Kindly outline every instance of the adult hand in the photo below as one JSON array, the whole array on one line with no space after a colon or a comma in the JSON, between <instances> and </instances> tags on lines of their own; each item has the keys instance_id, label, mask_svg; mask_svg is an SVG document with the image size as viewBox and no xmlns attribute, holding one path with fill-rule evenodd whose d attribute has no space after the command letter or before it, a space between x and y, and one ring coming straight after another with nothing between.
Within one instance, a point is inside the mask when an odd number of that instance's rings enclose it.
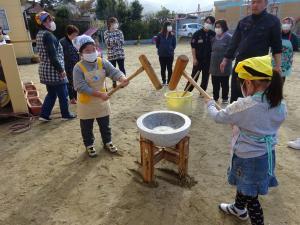
<instances>
[{"instance_id":1,"label":"adult hand","mask_svg":"<svg viewBox=\"0 0 300 225\"><path fill-rule=\"evenodd\" d=\"M198 60L195 58L193 58L193 65L196 66L198 65Z\"/></svg>"},{"instance_id":2,"label":"adult hand","mask_svg":"<svg viewBox=\"0 0 300 225\"><path fill-rule=\"evenodd\" d=\"M62 78L63 80L66 76L66 72L64 71L60 73L61 80Z\"/></svg>"},{"instance_id":3,"label":"adult hand","mask_svg":"<svg viewBox=\"0 0 300 225\"><path fill-rule=\"evenodd\" d=\"M227 59L225 58L224 57L220 65L220 69L221 73L224 73L226 65L227 65Z\"/></svg>"},{"instance_id":4,"label":"adult hand","mask_svg":"<svg viewBox=\"0 0 300 225\"><path fill-rule=\"evenodd\" d=\"M125 76L121 76L121 78L119 80L120 84L122 87L126 87L129 83L129 81Z\"/></svg>"},{"instance_id":5,"label":"adult hand","mask_svg":"<svg viewBox=\"0 0 300 225\"><path fill-rule=\"evenodd\" d=\"M274 70L278 72L280 75L282 73L281 66L280 65L276 65L274 68Z\"/></svg>"}]
</instances>

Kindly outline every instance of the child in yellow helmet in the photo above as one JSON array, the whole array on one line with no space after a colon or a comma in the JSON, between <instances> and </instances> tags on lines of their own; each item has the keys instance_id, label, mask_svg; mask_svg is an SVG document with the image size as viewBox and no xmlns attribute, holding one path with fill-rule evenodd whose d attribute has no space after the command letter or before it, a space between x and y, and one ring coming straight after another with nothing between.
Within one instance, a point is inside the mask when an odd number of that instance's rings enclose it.
<instances>
[{"instance_id":1,"label":"child in yellow helmet","mask_svg":"<svg viewBox=\"0 0 300 225\"><path fill-rule=\"evenodd\" d=\"M250 58L238 63L236 69L244 98L240 98L235 102L229 105L224 109L217 111L214 100L206 99L208 111L209 115L218 123L231 124L234 132L232 144L232 156L229 170L228 171L228 180L231 185L235 185L237 189L235 202L231 204L223 203L219 205L220 210L224 212L235 216L242 220L247 220L250 216L251 224L260 225L264 224L263 212L257 195L266 195L269 187L277 186L278 184L275 174L275 146L277 142L277 133L280 126L285 119L287 114L285 104L281 101L283 100L282 87L282 80L279 73L272 69L271 57L267 56Z\"/></svg>"}]
</instances>

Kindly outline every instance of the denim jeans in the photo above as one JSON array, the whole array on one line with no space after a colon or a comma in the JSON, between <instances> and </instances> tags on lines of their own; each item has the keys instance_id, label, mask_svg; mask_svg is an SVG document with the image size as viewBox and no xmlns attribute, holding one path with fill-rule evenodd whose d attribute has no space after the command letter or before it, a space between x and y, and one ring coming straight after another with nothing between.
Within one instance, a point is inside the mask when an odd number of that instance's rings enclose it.
<instances>
[{"instance_id":1,"label":"denim jeans","mask_svg":"<svg viewBox=\"0 0 300 225\"><path fill-rule=\"evenodd\" d=\"M70 116L68 101L67 96L68 98L68 93L67 84L61 84L57 85L46 85L47 92L48 92L44 100L42 107L40 116L48 119L54 106L57 98L58 96L59 101L60 109L62 117L65 118Z\"/></svg>"},{"instance_id":2,"label":"denim jeans","mask_svg":"<svg viewBox=\"0 0 300 225\"><path fill-rule=\"evenodd\" d=\"M80 119L80 123L81 131L82 136L85 147L92 146L94 143L95 137L94 139L93 129L94 119ZM109 125L109 116L105 116L105 117L96 118L100 131L102 142L104 145L110 142L111 142L111 129Z\"/></svg>"}]
</instances>

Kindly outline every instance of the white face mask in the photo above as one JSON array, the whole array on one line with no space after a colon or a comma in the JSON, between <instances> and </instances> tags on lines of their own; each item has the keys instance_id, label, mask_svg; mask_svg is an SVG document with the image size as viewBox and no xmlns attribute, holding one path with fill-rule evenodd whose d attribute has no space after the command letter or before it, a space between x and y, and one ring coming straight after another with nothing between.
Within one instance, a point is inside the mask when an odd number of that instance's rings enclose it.
<instances>
[{"instance_id":1,"label":"white face mask","mask_svg":"<svg viewBox=\"0 0 300 225\"><path fill-rule=\"evenodd\" d=\"M215 28L215 32L217 35L221 35L223 33L222 28Z\"/></svg>"},{"instance_id":2,"label":"white face mask","mask_svg":"<svg viewBox=\"0 0 300 225\"><path fill-rule=\"evenodd\" d=\"M170 32L173 30L172 26L167 26L167 31Z\"/></svg>"},{"instance_id":3,"label":"white face mask","mask_svg":"<svg viewBox=\"0 0 300 225\"><path fill-rule=\"evenodd\" d=\"M95 52L87 54L83 54L83 59L88 62L95 62L98 56L98 52L96 50Z\"/></svg>"},{"instance_id":4,"label":"white face mask","mask_svg":"<svg viewBox=\"0 0 300 225\"><path fill-rule=\"evenodd\" d=\"M213 28L212 24L206 23L204 23L204 28L207 30L211 30Z\"/></svg>"},{"instance_id":5,"label":"white face mask","mask_svg":"<svg viewBox=\"0 0 300 225\"><path fill-rule=\"evenodd\" d=\"M56 29L56 25L54 21L51 21L48 29L51 31L55 31Z\"/></svg>"},{"instance_id":6,"label":"white face mask","mask_svg":"<svg viewBox=\"0 0 300 225\"><path fill-rule=\"evenodd\" d=\"M283 25L282 23L282 30L288 31L291 30L291 24L284 23Z\"/></svg>"},{"instance_id":7,"label":"white face mask","mask_svg":"<svg viewBox=\"0 0 300 225\"><path fill-rule=\"evenodd\" d=\"M116 30L119 28L119 24L118 23L114 23L113 25L113 29Z\"/></svg>"}]
</instances>

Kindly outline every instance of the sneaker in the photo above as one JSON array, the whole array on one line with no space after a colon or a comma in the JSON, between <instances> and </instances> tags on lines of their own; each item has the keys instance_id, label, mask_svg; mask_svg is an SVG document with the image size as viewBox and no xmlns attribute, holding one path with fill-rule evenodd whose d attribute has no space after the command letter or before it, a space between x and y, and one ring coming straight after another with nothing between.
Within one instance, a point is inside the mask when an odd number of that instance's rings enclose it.
<instances>
[{"instance_id":1,"label":"sneaker","mask_svg":"<svg viewBox=\"0 0 300 225\"><path fill-rule=\"evenodd\" d=\"M233 215L240 219L240 220L244 220L244 221L248 219L249 218L248 214L247 209L245 209L241 210L235 207L234 204L221 203L219 206L219 209L224 212L224 213Z\"/></svg>"},{"instance_id":2,"label":"sneaker","mask_svg":"<svg viewBox=\"0 0 300 225\"><path fill-rule=\"evenodd\" d=\"M76 118L76 115L75 115L71 113L70 115L66 117L62 117L63 122L64 121L71 120Z\"/></svg>"},{"instance_id":3,"label":"sneaker","mask_svg":"<svg viewBox=\"0 0 300 225\"><path fill-rule=\"evenodd\" d=\"M85 148L87 149L86 150L90 158L91 156L92 158L97 156L97 153L94 147L95 146L89 146Z\"/></svg>"},{"instance_id":4,"label":"sneaker","mask_svg":"<svg viewBox=\"0 0 300 225\"><path fill-rule=\"evenodd\" d=\"M39 121L46 122L48 122L52 120L52 119L48 117L48 118L40 116L39 119Z\"/></svg>"},{"instance_id":5,"label":"sneaker","mask_svg":"<svg viewBox=\"0 0 300 225\"><path fill-rule=\"evenodd\" d=\"M108 143L107 142L104 146L104 149L112 153L116 153L118 151L117 147L112 144L112 142Z\"/></svg>"},{"instance_id":6,"label":"sneaker","mask_svg":"<svg viewBox=\"0 0 300 225\"><path fill-rule=\"evenodd\" d=\"M229 100L227 99L223 99L222 102L224 104L228 104L229 102Z\"/></svg>"},{"instance_id":7,"label":"sneaker","mask_svg":"<svg viewBox=\"0 0 300 225\"><path fill-rule=\"evenodd\" d=\"M297 138L296 140L288 142L288 147L298 150L300 150L300 138Z\"/></svg>"}]
</instances>

